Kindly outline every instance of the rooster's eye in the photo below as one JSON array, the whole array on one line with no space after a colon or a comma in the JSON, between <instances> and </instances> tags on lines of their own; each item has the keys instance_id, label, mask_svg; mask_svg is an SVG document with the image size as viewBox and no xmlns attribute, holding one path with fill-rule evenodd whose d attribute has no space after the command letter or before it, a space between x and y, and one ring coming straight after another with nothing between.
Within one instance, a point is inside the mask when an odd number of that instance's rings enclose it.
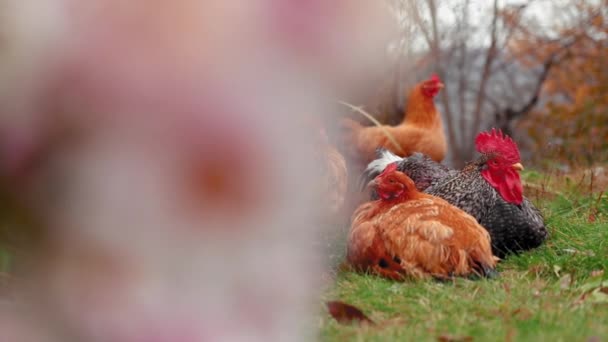
<instances>
[{"instance_id":1,"label":"rooster's eye","mask_svg":"<svg viewBox=\"0 0 608 342\"><path fill-rule=\"evenodd\" d=\"M395 182L395 180L393 179L389 179L389 183L394 184Z\"/></svg>"}]
</instances>

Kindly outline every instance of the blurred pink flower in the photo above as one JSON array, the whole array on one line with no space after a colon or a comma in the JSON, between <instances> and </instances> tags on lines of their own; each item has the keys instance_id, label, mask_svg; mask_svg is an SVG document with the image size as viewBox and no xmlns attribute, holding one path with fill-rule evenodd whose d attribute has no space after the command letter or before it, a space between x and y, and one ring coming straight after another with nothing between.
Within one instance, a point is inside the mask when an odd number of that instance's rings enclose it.
<instances>
[{"instance_id":1,"label":"blurred pink flower","mask_svg":"<svg viewBox=\"0 0 608 342\"><path fill-rule=\"evenodd\" d=\"M4 159L0 167L7 178L20 180L19 187L46 222L48 252L28 274L35 291L22 293L58 334L48 340L126 341L301 340L315 335L310 331L320 279L319 260L315 250L317 177L310 130L303 128L308 116L331 112L326 104L375 72L386 28L381 5L359 0L334 2L279 0L255 0L251 2L130 0L46 0L38 7L14 0L8 6L11 20L1 23L12 33L0 60L7 77L0 84L0 152Z\"/></svg>"}]
</instances>

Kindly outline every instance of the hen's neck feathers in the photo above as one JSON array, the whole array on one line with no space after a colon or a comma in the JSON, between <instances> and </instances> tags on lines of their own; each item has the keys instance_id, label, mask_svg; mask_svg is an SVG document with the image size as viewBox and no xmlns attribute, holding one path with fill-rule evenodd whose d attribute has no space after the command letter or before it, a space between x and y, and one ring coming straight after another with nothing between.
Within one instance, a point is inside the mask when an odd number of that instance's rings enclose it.
<instances>
[{"instance_id":1,"label":"hen's neck feathers","mask_svg":"<svg viewBox=\"0 0 608 342\"><path fill-rule=\"evenodd\" d=\"M483 154L476 159L474 161L468 162L462 170L462 172L474 172L478 173L481 178L481 171L485 169L486 164L495 156L492 154Z\"/></svg>"},{"instance_id":2,"label":"hen's neck feathers","mask_svg":"<svg viewBox=\"0 0 608 342\"><path fill-rule=\"evenodd\" d=\"M477 173L480 173L482 167L486 162L485 160L480 158L474 161L467 163L463 169L462 168L461 172L466 173L473 172L477 171Z\"/></svg>"},{"instance_id":3,"label":"hen's neck feathers","mask_svg":"<svg viewBox=\"0 0 608 342\"><path fill-rule=\"evenodd\" d=\"M431 126L437 125L441 123L439 115L440 115L434 103L433 98L424 95L420 86L416 86L410 94L407 105L404 118L403 123L409 123L418 125Z\"/></svg>"},{"instance_id":4,"label":"hen's neck feathers","mask_svg":"<svg viewBox=\"0 0 608 342\"><path fill-rule=\"evenodd\" d=\"M412 189L410 189L402 193L399 197L388 199L379 199L379 205L382 206L386 206L390 207L395 205L398 204L414 200L415 200L425 196L424 195L416 190Z\"/></svg>"}]
</instances>

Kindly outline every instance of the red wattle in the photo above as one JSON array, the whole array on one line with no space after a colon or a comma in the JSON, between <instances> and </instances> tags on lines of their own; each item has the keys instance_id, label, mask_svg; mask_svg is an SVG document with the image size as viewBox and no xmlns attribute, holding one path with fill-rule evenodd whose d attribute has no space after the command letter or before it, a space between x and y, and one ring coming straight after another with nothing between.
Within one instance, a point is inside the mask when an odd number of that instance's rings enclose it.
<instances>
[{"instance_id":1,"label":"red wattle","mask_svg":"<svg viewBox=\"0 0 608 342\"><path fill-rule=\"evenodd\" d=\"M523 199L523 187L521 183L520 177L517 171L510 169L503 170L499 169L492 170L490 169L486 169L481 172L482 175L490 185L496 189L504 200L510 203L518 205L522 203Z\"/></svg>"}]
</instances>

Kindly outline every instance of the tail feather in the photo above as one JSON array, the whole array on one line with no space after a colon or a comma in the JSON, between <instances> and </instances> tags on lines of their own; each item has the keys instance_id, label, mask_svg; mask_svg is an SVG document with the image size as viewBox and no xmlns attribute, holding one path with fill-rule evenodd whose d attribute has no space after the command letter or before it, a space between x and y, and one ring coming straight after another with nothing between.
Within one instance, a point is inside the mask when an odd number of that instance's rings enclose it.
<instances>
[{"instance_id":1,"label":"tail feather","mask_svg":"<svg viewBox=\"0 0 608 342\"><path fill-rule=\"evenodd\" d=\"M364 190L366 184L377 176L390 164L396 162L400 162L404 158L399 157L388 150L384 148L377 148L376 151L376 159L369 163L367 167L362 174L359 180L359 185L361 190Z\"/></svg>"}]
</instances>

